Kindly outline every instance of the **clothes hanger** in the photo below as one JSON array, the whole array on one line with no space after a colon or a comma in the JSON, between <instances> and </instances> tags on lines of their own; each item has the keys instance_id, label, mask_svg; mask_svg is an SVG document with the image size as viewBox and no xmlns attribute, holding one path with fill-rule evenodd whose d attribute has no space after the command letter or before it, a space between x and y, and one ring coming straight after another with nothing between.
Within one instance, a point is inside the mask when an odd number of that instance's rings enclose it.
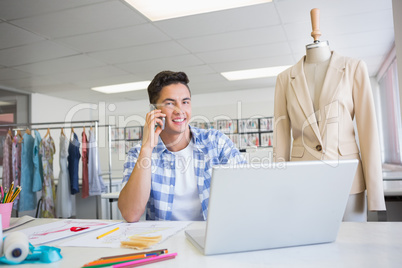
<instances>
[{"instance_id":1,"label":"clothes hanger","mask_svg":"<svg viewBox=\"0 0 402 268\"><path fill-rule=\"evenodd\" d=\"M46 133L44 137L42 138L45 139L48 135L51 139L50 130L50 129L48 128Z\"/></svg>"},{"instance_id":2,"label":"clothes hanger","mask_svg":"<svg viewBox=\"0 0 402 268\"><path fill-rule=\"evenodd\" d=\"M19 142L17 143L22 143L23 139L23 137L21 133L21 130L19 129L17 129L17 134L20 138Z\"/></svg>"},{"instance_id":3,"label":"clothes hanger","mask_svg":"<svg viewBox=\"0 0 402 268\"><path fill-rule=\"evenodd\" d=\"M61 135L65 137L65 135L62 127L61 129Z\"/></svg>"},{"instance_id":4,"label":"clothes hanger","mask_svg":"<svg viewBox=\"0 0 402 268\"><path fill-rule=\"evenodd\" d=\"M26 131L27 134L30 135L31 135L31 132L29 128L27 128Z\"/></svg>"},{"instance_id":5,"label":"clothes hanger","mask_svg":"<svg viewBox=\"0 0 402 268\"><path fill-rule=\"evenodd\" d=\"M75 128L71 127L70 140L71 141L72 141L73 133L74 133L74 129Z\"/></svg>"},{"instance_id":6,"label":"clothes hanger","mask_svg":"<svg viewBox=\"0 0 402 268\"><path fill-rule=\"evenodd\" d=\"M13 137L12 132L10 127L8 130L8 134L12 139Z\"/></svg>"}]
</instances>

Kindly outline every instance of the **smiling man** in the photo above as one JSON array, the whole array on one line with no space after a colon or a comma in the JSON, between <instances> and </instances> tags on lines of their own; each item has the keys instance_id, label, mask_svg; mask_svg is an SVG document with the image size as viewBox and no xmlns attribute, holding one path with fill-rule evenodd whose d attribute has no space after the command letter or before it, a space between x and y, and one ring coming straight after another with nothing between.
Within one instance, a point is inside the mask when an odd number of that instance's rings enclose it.
<instances>
[{"instance_id":1,"label":"smiling man","mask_svg":"<svg viewBox=\"0 0 402 268\"><path fill-rule=\"evenodd\" d=\"M142 142L128 152L124 166L124 173L123 180L125 184L119 196L118 205L122 215L127 222L137 222L146 209L146 220L184 220L188 221L205 220L207 216L210 183L212 166L224 164L243 164L245 161L231 140L222 133L216 130L204 130L189 126L189 122L191 118L191 94L188 84L189 80L186 74L182 72L163 71L156 75L148 88L149 101L155 108L146 115Z\"/></svg>"}]
</instances>

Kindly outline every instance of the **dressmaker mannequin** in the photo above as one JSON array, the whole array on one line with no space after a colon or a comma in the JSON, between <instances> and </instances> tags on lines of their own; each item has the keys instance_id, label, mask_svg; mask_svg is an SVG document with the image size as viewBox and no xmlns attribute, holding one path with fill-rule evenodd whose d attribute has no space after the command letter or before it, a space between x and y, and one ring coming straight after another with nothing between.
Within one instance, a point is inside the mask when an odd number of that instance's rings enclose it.
<instances>
[{"instance_id":1,"label":"dressmaker mannequin","mask_svg":"<svg viewBox=\"0 0 402 268\"><path fill-rule=\"evenodd\" d=\"M306 45L306 56L301 58L299 62L278 75L275 90L274 116L275 120L273 150L273 162L300 161L314 161L358 159L359 163L352 185L349 198L344 216L344 221L367 221L367 208L371 211L382 211L386 210L384 197L381 161L381 154L375 110L369 76L366 64L361 60L340 55L335 51L331 51L327 41L319 41L318 9L311 11L314 43ZM360 138L357 143L355 129Z\"/></svg>"},{"instance_id":2,"label":"dressmaker mannequin","mask_svg":"<svg viewBox=\"0 0 402 268\"><path fill-rule=\"evenodd\" d=\"M319 100L330 61L332 55L328 41L319 41L318 39L321 35L319 28L319 9L316 8L311 10L312 31L311 35L314 39L314 43L306 45L306 56L303 65L307 84L313 104L314 112L316 112L319 108ZM351 194L349 197L343 220L346 221L356 221L363 222L367 221L366 210L367 212L367 203L365 199L365 192L355 194ZM317 124L319 125L321 120L317 117Z\"/></svg>"},{"instance_id":3,"label":"dressmaker mannequin","mask_svg":"<svg viewBox=\"0 0 402 268\"><path fill-rule=\"evenodd\" d=\"M358 59L343 56L334 51L330 50L328 42L317 40L321 35L318 25L319 18L318 9L313 9L311 13L314 43L306 45L306 56L302 57L295 65L287 69L278 75L275 87L275 95L274 114L275 120L273 150L273 162L298 161L316 161L358 159L359 162L353 182L343 220L348 221L367 221L367 208L371 211L386 211L384 196L381 161L381 152L373 96L368 72L366 64ZM355 129L360 138L357 143Z\"/></svg>"}]
</instances>

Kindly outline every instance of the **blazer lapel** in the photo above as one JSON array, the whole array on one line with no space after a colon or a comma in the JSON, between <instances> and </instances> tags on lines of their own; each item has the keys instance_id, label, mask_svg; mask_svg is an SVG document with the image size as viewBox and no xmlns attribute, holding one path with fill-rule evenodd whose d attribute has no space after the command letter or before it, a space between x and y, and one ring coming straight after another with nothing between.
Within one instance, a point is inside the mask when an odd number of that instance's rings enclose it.
<instances>
[{"instance_id":1,"label":"blazer lapel","mask_svg":"<svg viewBox=\"0 0 402 268\"><path fill-rule=\"evenodd\" d=\"M321 144L321 137L317 123L316 117L315 115L313 106L307 84L303 68L304 56L302 59L295 65L293 67L291 71L291 85L299 102L304 114L307 121L305 122L304 126L310 125L312 129L317 137Z\"/></svg>"},{"instance_id":2,"label":"blazer lapel","mask_svg":"<svg viewBox=\"0 0 402 268\"><path fill-rule=\"evenodd\" d=\"M334 99L339 88L339 84L344 76L345 68L345 58L339 55L335 52L333 52L328 68L319 100L319 104L320 114L324 116L322 116L323 120L320 124L320 133L324 133L324 132L329 115L330 109L339 109L334 102Z\"/></svg>"}]
</instances>

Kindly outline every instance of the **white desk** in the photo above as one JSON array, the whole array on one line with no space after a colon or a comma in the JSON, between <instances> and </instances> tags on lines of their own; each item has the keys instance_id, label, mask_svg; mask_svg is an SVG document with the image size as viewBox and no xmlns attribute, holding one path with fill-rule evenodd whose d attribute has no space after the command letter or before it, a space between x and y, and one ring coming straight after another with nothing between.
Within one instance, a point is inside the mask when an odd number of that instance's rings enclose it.
<instances>
[{"instance_id":1,"label":"white desk","mask_svg":"<svg viewBox=\"0 0 402 268\"><path fill-rule=\"evenodd\" d=\"M354 267L402 267L402 222L371 222L369 223L342 223L337 241L333 243L289 248L266 250L242 253L207 256L202 255L185 237L184 231L180 232L159 245L152 247L152 249L161 249L166 248L172 253L177 251L178 255L175 259L147 265L143 267L167 267L178 268L183 267L200 268L217 267L221 268L276 267ZM21 265L17 267L51 267L65 268L80 267L84 264L100 257L129 253L134 251L127 249L122 249L73 247L60 247L64 259L55 263L44 265ZM52 220L38 219L10 231L47 223ZM202 222L195 222L187 228L197 228ZM49 245L57 246L57 241ZM15 267L17 266L0 266L4 267Z\"/></svg>"}]
</instances>

